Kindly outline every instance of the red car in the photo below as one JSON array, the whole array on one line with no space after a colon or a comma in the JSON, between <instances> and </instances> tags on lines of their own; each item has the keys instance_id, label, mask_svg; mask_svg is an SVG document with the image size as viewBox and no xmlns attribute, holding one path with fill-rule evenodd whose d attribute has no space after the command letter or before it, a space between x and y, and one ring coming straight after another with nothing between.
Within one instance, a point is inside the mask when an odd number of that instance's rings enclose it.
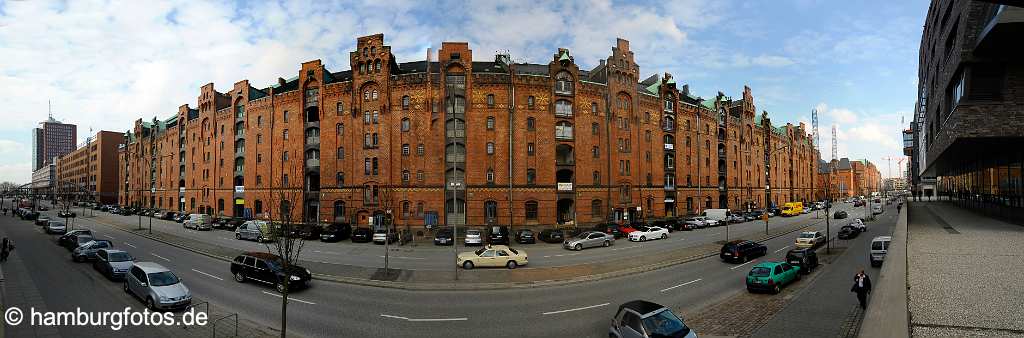
<instances>
[{"instance_id":1,"label":"red car","mask_svg":"<svg viewBox=\"0 0 1024 338\"><path fill-rule=\"evenodd\" d=\"M619 228L621 232L626 236L624 237L628 237L628 234L637 230L629 225L620 225Z\"/></svg>"}]
</instances>

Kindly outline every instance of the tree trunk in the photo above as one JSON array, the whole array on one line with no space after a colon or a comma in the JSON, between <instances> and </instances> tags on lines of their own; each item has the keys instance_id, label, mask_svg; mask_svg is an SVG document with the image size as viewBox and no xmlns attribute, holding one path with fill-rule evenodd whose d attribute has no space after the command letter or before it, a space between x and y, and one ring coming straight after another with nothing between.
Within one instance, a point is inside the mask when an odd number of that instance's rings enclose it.
<instances>
[{"instance_id":1,"label":"tree trunk","mask_svg":"<svg viewBox=\"0 0 1024 338\"><path fill-rule=\"evenodd\" d=\"M282 295L281 314L281 338L286 338L287 322L287 308L289 289L289 278L291 277L286 275L284 285L284 291Z\"/></svg>"}]
</instances>

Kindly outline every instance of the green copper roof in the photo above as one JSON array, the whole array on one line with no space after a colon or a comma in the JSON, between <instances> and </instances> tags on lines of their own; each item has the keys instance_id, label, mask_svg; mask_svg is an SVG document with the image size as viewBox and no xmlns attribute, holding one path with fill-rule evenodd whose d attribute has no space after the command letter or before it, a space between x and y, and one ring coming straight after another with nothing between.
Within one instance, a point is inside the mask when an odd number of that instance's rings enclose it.
<instances>
[{"instance_id":1,"label":"green copper roof","mask_svg":"<svg viewBox=\"0 0 1024 338\"><path fill-rule=\"evenodd\" d=\"M565 61L570 61L570 57L568 51L566 50L562 50L560 54L559 60L560 62Z\"/></svg>"},{"instance_id":2,"label":"green copper roof","mask_svg":"<svg viewBox=\"0 0 1024 338\"><path fill-rule=\"evenodd\" d=\"M660 83L656 82L655 83L645 88L650 92L653 93L658 93L658 89L660 88Z\"/></svg>"},{"instance_id":3,"label":"green copper roof","mask_svg":"<svg viewBox=\"0 0 1024 338\"><path fill-rule=\"evenodd\" d=\"M713 110L715 109L715 106L714 101L706 100L702 101L701 100L701 105L708 109Z\"/></svg>"},{"instance_id":4,"label":"green copper roof","mask_svg":"<svg viewBox=\"0 0 1024 338\"><path fill-rule=\"evenodd\" d=\"M673 79L675 78L669 78L667 82L665 83L668 84L676 84L675 80Z\"/></svg>"}]
</instances>

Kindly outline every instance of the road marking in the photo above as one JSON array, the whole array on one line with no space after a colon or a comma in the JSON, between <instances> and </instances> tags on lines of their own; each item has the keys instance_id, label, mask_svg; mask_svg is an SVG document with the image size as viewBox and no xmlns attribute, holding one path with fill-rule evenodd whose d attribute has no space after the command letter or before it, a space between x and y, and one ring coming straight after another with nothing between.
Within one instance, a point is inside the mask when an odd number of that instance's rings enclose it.
<instances>
[{"instance_id":1,"label":"road marking","mask_svg":"<svg viewBox=\"0 0 1024 338\"><path fill-rule=\"evenodd\" d=\"M316 305L316 303L311 302L291 297L289 297L288 300L307 304L312 305ZM265 291L262 291L262 293L280 298L282 298L282 296L278 294Z\"/></svg>"},{"instance_id":2,"label":"road marking","mask_svg":"<svg viewBox=\"0 0 1024 338\"><path fill-rule=\"evenodd\" d=\"M137 247L127 242L124 242L124 244L133 248L137 248Z\"/></svg>"},{"instance_id":3,"label":"road marking","mask_svg":"<svg viewBox=\"0 0 1024 338\"><path fill-rule=\"evenodd\" d=\"M166 258L161 256L154 253L151 253L151 255L155 256L168 262L170 262L170 260Z\"/></svg>"},{"instance_id":4,"label":"road marking","mask_svg":"<svg viewBox=\"0 0 1024 338\"><path fill-rule=\"evenodd\" d=\"M571 309L562 310L549 312L544 312L543 315L546 315L557 314L576 311L590 309L605 306L610 304L608 303L605 303L601 304L583 307Z\"/></svg>"},{"instance_id":5,"label":"road marking","mask_svg":"<svg viewBox=\"0 0 1024 338\"><path fill-rule=\"evenodd\" d=\"M454 321L465 321L469 319L464 317L458 318L410 318L401 316L397 316L385 314L380 314L381 317L396 319L403 320L411 322L431 322Z\"/></svg>"},{"instance_id":6,"label":"road marking","mask_svg":"<svg viewBox=\"0 0 1024 338\"><path fill-rule=\"evenodd\" d=\"M223 279L219 277L194 269L190 269L193 271L207 276L218 280L223 281Z\"/></svg>"},{"instance_id":7,"label":"road marking","mask_svg":"<svg viewBox=\"0 0 1024 338\"><path fill-rule=\"evenodd\" d=\"M329 254L339 255L342 253L333 252L329 251L325 251L316 250L312 251L318 253Z\"/></svg>"},{"instance_id":8,"label":"road marking","mask_svg":"<svg viewBox=\"0 0 1024 338\"><path fill-rule=\"evenodd\" d=\"M623 250L627 249L636 248L640 246L638 245L632 245L632 246L617 248L613 248L612 251Z\"/></svg>"},{"instance_id":9,"label":"road marking","mask_svg":"<svg viewBox=\"0 0 1024 338\"><path fill-rule=\"evenodd\" d=\"M396 256L390 256L390 258L402 259L419 260L423 260L426 258L414 257ZM385 256L381 255L380 258L385 258Z\"/></svg>"},{"instance_id":10,"label":"road marking","mask_svg":"<svg viewBox=\"0 0 1024 338\"><path fill-rule=\"evenodd\" d=\"M734 270L738 268L754 262L757 260L752 260L747 262L730 268L732 270Z\"/></svg>"},{"instance_id":11,"label":"road marking","mask_svg":"<svg viewBox=\"0 0 1024 338\"><path fill-rule=\"evenodd\" d=\"M104 235L104 237L106 237L110 239L117 239L113 237L114 236Z\"/></svg>"},{"instance_id":12,"label":"road marking","mask_svg":"<svg viewBox=\"0 0 1024 338\"><path fill-rule=\"evenodd\" d=\"M660 290L660 292L665 292L679 287L688 285L702 280L703 279L698 278L698 279L688 282L684 283L674 286L664 289Z\"/></svg>"},{"instance_id":13,"label":"road marking","mask_svg":"<svg viewBox=\"0 0 1024 338\"><path fill-rule=\"evenodd\" d=\"M774 251L774 253L777 253L781 251L789 248L790 246L786 245L788 246L786 246Z\"/></svg>"},{"instance_id":14,"label":"road marking","mask_svg":"<svg viewBox=\"0 0 1024 338\"><path fill-rule=\"evenodd\" d=\"M712 236L721 234L721 232L717 232L715 233L710 234L712 235Z\"/></svg>"}]
</instances>

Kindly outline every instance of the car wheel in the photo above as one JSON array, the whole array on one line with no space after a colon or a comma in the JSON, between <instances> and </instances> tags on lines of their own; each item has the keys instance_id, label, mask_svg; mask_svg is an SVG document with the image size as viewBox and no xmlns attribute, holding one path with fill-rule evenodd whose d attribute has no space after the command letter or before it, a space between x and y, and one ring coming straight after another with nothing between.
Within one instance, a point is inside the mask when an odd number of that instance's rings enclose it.
<instances>
[{"instance_id":1,"label":"car wheel","mask_svg":"<svg viewBox=\"0 0 1024 338\"><path fill-rule=\"evenodd\" d=\"M506 265L508 269L514 269L518 266L517 265L516 261L509 261Z\"/></svg>"},{"instance_id":2,"label":"car wheel","mask_svg":"<svg viewBox=\"0 0 1024 338\"><path fill-rule=\"evenodd\" d=\"M647 240L646 239L645 236L641 236L639 240L642 242Z\"/></svg>"},{"instance_id":3,"label":"car wheel","mask_svg":"<svg viewBox=\"0 0 1024 338\"><path fill-rule=\"evenodd\" d=\"M127 280L124 282L123 283L123 290L126 294L130 294L130 291Z\"/></svg>"},{"instance_id":4,"label":"car wheel","mask_svg":"<svg viewBox=\"0 0 1024 338\"><path fill-rule=\"evenodd\" d=\"M469 270L473 269L474 265L471 261L467 261L463 263L463 268L467 270Z\"/></svg>"},{"instance_id":5,"label":"car wheel","mask_svg":"<svg viewBox=\"0 0 1024 338\"><path fill-rule=\"evenodd\" d=\"M146 304L147 308L148 308L151 310L155 311L157 310L154 302L152 298L153 297L147 297Z\"/></svg>"},{"instance_id":6,"label":"car wheel","mask_svg":"<svg viewBox=\"0 0 1024 338\"><path fill-rule=\"evenodd\" d=\"M774 285L772 290L773 294L777 294L781 292L781 290L778 284Z\"/></svg>"},{"instance_id":7,"label":"car wheel","mask_svg":"<svg viewBox=\"0 0 1024 338\"><path fill-rule=\"evenodd\" d=\"M603 246L606 247L610 246L610 244L611 246L610 241L606 241L608 240L604 241Z\"/></svg>"},{"instance_id":8,"label":"car wheel","mask_svg":"<svg viewBox=\"0 0 1024 338\"><path fill-rule=\"evenodd\" d=\"M280 282L275 285L275 288L278 293L284 294L285 290L285 284Z\"/></svg>"},{"instance_id":9,"label":"car wheel","mask_svg":"<svg viewBox=\"0 0 1024 338\"><path fill-rule=\"evenodd\" d=\"M664 239L668 238L668 234L662 234L661 239Z\"/></svg>"},{"instance_id":10,"label":"car wheel","mask_svg":"<svg viewBox=\"0 0 1024 338\"><path fill-rule=\"evenodd\" d=\"M240 240L241 238L240 234L236 233L235 236L236 240Z\"/></svg>"},{"instance_id":11,"label":"car wheel","mask_svg":"<svg viewBox=\"0 0 1024 338\"><path fill-rule=\"evenodd\" d=\"M242 283L246 281L246 279L245 275L241 272L239 271L234 274L234 280L237 282Z\"/></svg>"},{"instance_id":12,"label":"car wheel","mask_svg":"<svg viewBox=\"0 0 1024 338\"><path fill-rule=\"evenodd\" d=\"M794 281L799 281L801 279L801 275L802 274L798 273L795 278Z\"/></svg>"},{"instance_id":13,"label":"car wheel","mask_svg":"<svg viewBox=\"0 0 1024 338\"><path fill-rule=\"evenodd\" d=\"M577 244L574 246L574 250L578 251L582 250L582 246L581 244Z\"/></svg>"}]
</instances>

